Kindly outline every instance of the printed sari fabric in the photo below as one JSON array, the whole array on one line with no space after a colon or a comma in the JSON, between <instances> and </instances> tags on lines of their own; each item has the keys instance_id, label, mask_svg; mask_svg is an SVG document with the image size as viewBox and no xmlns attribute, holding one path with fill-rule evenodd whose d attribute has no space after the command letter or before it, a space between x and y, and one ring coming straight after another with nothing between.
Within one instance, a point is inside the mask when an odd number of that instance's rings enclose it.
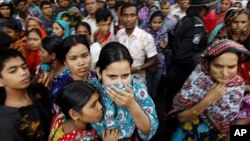
<instances>
[{"instance_id":1,"label":"printed sari fabric","mask_svg":"<svg viewBox=\"0 0 250 141\"><path fill-rule=\"evenodd\" d=\"M242 78L237 74L226 84L227 88L226 92L222 98L212 104L202 113L196 118L190 121L181 123L179 127L171 140L179 140L177 139L186 140L190 139L195 140L221 140L223 136L229 132L229 126L231 122L235 120L238 113L243 99L244 93L244 82ZM218 55L223 53L228 50L233 50L242 54L247 53L247 50L241 45L233 41L227 40L221 40L225 42L214 43L211 47L210 46L207 50L203 55L203 59L201 61L186 81L183 86L179 93L178 92L173 101L173 106L172 111L168 114L174 115L180 112L188 109L200 102L206 95L209 90L211 89L212 85L216 83L211 76L209 72L209 61L206 57L214 57ZM244 58L243 54L240 59Z\"/></svg>"},{"instance_id":2,"label":"printed sari fabric","mask_svg":"<svg viewBox=\"0 0 250 141\"><path fill-rule=\"evenodd\" d=\"M54 118L52 122L51 130L50 135L48 141L55 141L53 140L62 141L98 141L98 135L95 130L91 129L92 130L75 130L68 133L65 133L58 137L59 136L56 136L58 132L64 133L63 132L62 127L64 119L65 119L64 115L61 113L59 114L54 116Z\"/></svg>"}]
</instances>

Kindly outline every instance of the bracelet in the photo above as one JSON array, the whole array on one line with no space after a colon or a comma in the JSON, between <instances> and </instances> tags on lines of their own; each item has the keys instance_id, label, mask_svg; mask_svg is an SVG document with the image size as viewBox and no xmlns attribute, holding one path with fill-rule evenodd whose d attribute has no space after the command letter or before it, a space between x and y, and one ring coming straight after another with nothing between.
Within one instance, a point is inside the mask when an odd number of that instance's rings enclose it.
<instances>
[{"instance_id":1,"label":"bracelet","mask_svg":"<svg viewBox=\"0 0 250 141\"><path fill-rule=\"evenodd\" d=\"M137 69L138 73L140 73L142 71L140 66L138 66Z\"/></svg>"}]
</instances>

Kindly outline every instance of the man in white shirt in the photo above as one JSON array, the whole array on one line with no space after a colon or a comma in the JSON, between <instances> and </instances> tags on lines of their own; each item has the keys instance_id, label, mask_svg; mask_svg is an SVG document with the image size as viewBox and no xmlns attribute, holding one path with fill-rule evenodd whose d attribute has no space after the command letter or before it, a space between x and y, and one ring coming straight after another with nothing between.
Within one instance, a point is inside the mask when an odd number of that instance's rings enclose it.
<instances>
[{"instance_id":1,"label":"man in white shirt","mask_svg":"<svg viewBox=\"0 0 250 141\"><path fill-rule=\"evenodd\" d=\"M93 34L98 28L97 23L96 25L95 15L96 11L98 8L97 0L85 0L85 6L87 13L88 11L88 16L82 20L84 21L82 22L85 22L89 24L91 28L91 42L93 42L94 41Z\"/></svg>"},{"instance_id":2,"label":"man in white shirt","mask_svg":"<svg viewBox=\"0 0 250 141\"><path fill-rule=\"evenodd\" d=\"M133 62L131 72L137 76L140 80L146 84L146 81L145 70L152 68L156 63L157 59L157 52L153 37L150 34L136 26L137 25L137 21L138 19L136 6L130 3L126 3L122 6L121 11L121 19L123 23L125 28L122 29L118 31L117 36L117 40L121 43L127 47L133 59Z\"/></svg>"}]
</instances>

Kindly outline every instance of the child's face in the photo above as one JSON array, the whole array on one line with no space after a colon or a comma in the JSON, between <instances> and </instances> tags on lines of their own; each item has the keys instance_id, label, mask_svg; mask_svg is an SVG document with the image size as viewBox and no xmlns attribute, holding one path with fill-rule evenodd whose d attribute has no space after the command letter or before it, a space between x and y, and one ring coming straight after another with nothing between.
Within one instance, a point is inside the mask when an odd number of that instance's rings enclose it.
<instances>
[{"instance_id":1,"label":"child's face","mask_svg":"<svg viewBox=\"0 0 250 141\"><path fill-rule=\"evenodd\" d=\"M104 86L107 86L118 83L121 84L128 84L130 83L131 75L131 68L130 63L126 60L122 60L124 61L120 61L114 62L106 67L102 72L100 75L98 71L97 72L100 79L101 77L102 82Z\"/></svg>"},{"instance_id":2,"label":"child's face","mask_svg":"<svg viewBox=\"0 0 250 141\"><path fill-rule=\"evenodd\" d=\"M150 23L151 27L153 31L157 31L161 28L162 24L162 17L158 16L156 17L154 17Z\"/></svg>"},{"instance_id":3,"label":"child's face","mask_svg":"<svg viewBox=\"0 0 250 141\"><path fill-rule=\"evenodd\" d=\"M28 35L28 48L31 50L37 50L41 48L42 40L40 36L35 32L30 32Z\"/></svg>"},{"instance_id":4,"label":"child's face","mask_svg":"<svg viewBox=\"0 0 250 141\"><path fill-rule=\"evenodd\" d=\"M2 30L3 32L11 37L13 41L16 41L18 37L18 36L15 30L11 29L7 27L3 27Z\"/></svg>"},{"instance_id":5,"label":"child's face","mask_svg":"<svg viewBox=\"0 0 250 141\"><path fill-rule=\"evenodd\" d=\"M30 74L28 68L27 69L26 63L22 58L18 57L14 58L10 58L4 63L4 67L1 73L2 77L0 79L0 86L5 88L5 90L18 90L27 88L30 84Z\"/></svg>"},{"instance_id":6,"label":"child's face","mask_svg":"<svg viewBox=\"0 0 250 141\"><path fill-rule=\"evenodd\" d=\"M222 12L224 12L228 10L231 6L231 3L227 0L223 0L221 3L220 7Z\"/></svg>"},{"instance_id":7,"label":"child's face","mask_svg":"<svg viewBox=\"0 0 250 141\"><path fill-rule=\"evenodd\" d=\"M76 45L71 47L69 51L66 55L66 58L64 62L65 66L66 66L70 69L72 78L75 80L81 80L86 79L88 74L90 70L91 61L91 57L89 51L86 46L85 46L82 44L78 44Z\"/></svg>"},{"instance_id":8,"label":"child's face","mask_svg":"<svg viewBox=\"0 0 250 141\"><path fill-rule=\"evenodd\" d=\"M80 121L84 124L85 123L89 123L96 122L100 121L103 115L103 112L101 103L99 101L99 95L96 91L90 98L89 100L84 107L83 106L80 113L79 111L79 117ZM82 126L80 125L79 125L80 127Z\"/></svg>"},{"instance_id":9,"label":"child's face","mask_svg":"<svg viewBox=\"0 0 250 141\"><path fill-rule=\"evenodd\" d=\"M11 13L11 10L9 6L0 6L0 14L5 18L9 18Z\"/></svg>"},{"instance_id":10,"label":"child's face","mask_svg":"<svg viewBox=\"0 0 250 141\"><path fill-rule=\"evenodd\" d=\"M34 28L40 28L40 26L38 22L36 20L30 19L27 23L27 31L29 31Z\"/></svg>"},{"instance_id":11,"label":"child's face","mask_svg":"<svg viewBox=\"0 0 250 141\"><path fill-rule=\"evenodd\" d=\"M54 55L53 54L49 54L42 46L41 51L40 57L41 59L41 63L49 64L53 61L53 57Z\"/></svg>"},{"instance_id":12,"label":"child's face","mask_svg":"<svg viewBox=\"0 0 250 141\"><path fill-rule=\"evenodd\" d=\"M65 30L61 28L58 24L59 23L53 23L52 30L53 34L58 37L62 37L65 31L63 31Z\"/></svg>"},{"instance_id":13,"label":"child's face","mask_svg":"<svg viewBox=\"0 0 250 141\"><path fill-rule=\"evenodd\" d=\"M161 6L161 10L164 17L166 17L170 11L170 5L168 4L164 4L166 5Z\"/></svg>"},{"instance_id":14,"label":"child's face","mask_svg":"<svg viewBox=\"0 0 250 141\"><path fill-rule=\"evenodd\" d=\"M101 33L105 34L109 32L110 31L111 23L112 21L110 16L107 20L108 21L101 21L98 23L97 24Z\"/></svg>"}]
</instances>

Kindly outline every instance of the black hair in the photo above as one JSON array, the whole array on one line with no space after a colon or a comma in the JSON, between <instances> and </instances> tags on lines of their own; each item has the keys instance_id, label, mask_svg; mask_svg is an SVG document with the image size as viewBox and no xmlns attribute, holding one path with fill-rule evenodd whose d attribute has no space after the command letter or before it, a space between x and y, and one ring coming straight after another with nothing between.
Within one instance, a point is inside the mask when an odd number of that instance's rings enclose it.
<instances>
[{"instance_id":1,"label":"black hair","mask_svg":"<svg viewBox=\"0 0 250 141\"><path fill-rule=\"evenodd\" d=\"M14 2L15 4L16 7L19 3L24 2L26 5L27 1L28 0L17 0Z\"/></svg>"},{"instance_id":2,"label":"black hair","mask_svg":"<svg viewBox=\"0 0 250 141\"><path fill-rule=\"evenodd\" d=\"M161 17L163 20L163 16L161 11L159 10L154 12L153 13L150 17L149 22L151 22L152 21L154 17Z\"/></svg>"},{"instance_id":3,"label":"black hair","mask_svg":"<svg viewBox=\"0 0 250 141\"><path fill-rule=\"evenodd\" d=\"M111 20L111 22L113 18L111 12L107 9L103 8L99 8L99 10L98 8L95 14L96 23L98 23L102 21L107 21L110 16Z\"/></svg>"},{"instance_id":4,"label":"black hair","mask_svg":"<svg viewBox=\"0 0 250 141\"><path fill-rule=\"evenodd\" d=\"M42 9L44 5L51 5L53 4L49 1L42 1L40 4L40 9Z\"/></svg>"},{"instance_id":5,"label":"black hair","mask_svg":"<svg viewBox=\"0 0 250 141\"><path fill-rule=\"evenodd\" d=\"M87 103L91 97L96 91L96 89L90 84L86 82L82 81L74 81L64 86L59 92L56 98L56 103L60 108L66 119L70 119L69 110L72 109L78 112L81 112L81 110Z\"/></svg>"},{"instance_id":6,"label":"black hair","mask_svg":"<svg viewBox=\"0 0 250 141\"><path fill-rule=\"evenodd\" d=\"M9 48L12 41L12 38L7 34L3 32L0 32L0 49L7 48Z\"/></svg>"},{"instance_id":7,"label":"black hair","mask_svg":"<svg viewBox=\"0 0 250 141\"><path fill-rule=\"evenodd\" d=\"M61 49L60 55L57 57L61 60L60 61L64 62L66 58L66 54L69 52L70 48L78 44L82 44L87 47L88 51L90 51L90 46L87 40L87 38L82 38L82 36L74 35L72 35L68 37L63 40L62 45L60 49Z\"/></svg>"},{"instance_id":8,"label":"black hair","mask_svg":"<svg viewBox=\"0 0 250 141\"><path fill-rule=\"evenodd\" d=\"M207 11L211 10L208 8L210 7L204 6L190 6L187 10L187 16L191 17L196 16L200 17L199 13L203 10L205 9Z\"/></svg>"},{"instance_id":9,"label":"black hair","mask_svg":"<svg viewBox=\"0 0 250 141\"><path fill-rule=\"evenodd\" d=\"M111 42L107 44L106 44L102 49L100 53L99 59L96 65L96 67L100 67L99 68L100 73L109 65L114 62L125 60L127 60L132 66L133 60L127 48L122 44L118 42Z\"/></svg>"},{"instance_id":10,"label":"black hair","mask_svg":"<svg viewBox=\"0 0 250 141\"><path fill-rule=\"evenodd\" d=\"M9 19L11 20L6 21L3 25L2 27L6 27L16 31L20 31L18 32L22 31L22 26L20 22L18 20L14 19Z\"/></svg>"},{"instance_id":11,"label":"black hair","mask_svg":"<svg viewBox=\"0 0 250 141\"><path fill-rule=\"evenodd\" d=\"M117 10L118 12L118 8L122 6L125 2L123 1L116 1L114 8L116 12Z\"/></svg>"},{"instance_id":12,"label":"black hair","mask_svg":"<svg viewBox=\"0 0 250 141\"><path fill-rule=\"evenodd\" d=\"M6 61L7 61L12 58L15 58L20 57L25 63L25 59L21 53L15 49L11 48L2 48L4 49L0 49L0 78L2 78L2 72L5 66ZM0 104L3 105L5 101L6 97L6 95L4 87L0 87Z\"/></svg>"},{"instance_id":13,"label":"black hair","mask_svg":"<svg viewBox=\"0 0 250 141\"><path fill-rule=\"evenodd\" d=\"M107 9L107 5L105 1L101 0L97 0L97 3L99 3L103 4L103 8L106 9Z\"/></svg>"},{"instance_id":14,"label":"black hair","mask_svg":"<svg viewBox=\"0 0 250 141\"><path fill-rule=\"evenodd\" d=\"M77 30L79 26L83 26L88 30L90 35L91 35L91 28L89 24L85 22L78 22L76 26L75 25L75 30Z\"/></svg>"},{"instance_id":15,"label":"black hair","mask_svg":"<svg viewBox=\"0 0 250 141\"><path fill-rule=\"evenodd\" d=\"M61 48L62 40L60 37L54 36L47 36L49 37L45 37L42 41L42 45L43 49L44 49L50 54L56 53L55 54L57 59L60 53Z\"/></svg>"},{"instance_id":16,"label":"black hair","mask_svg":"<svg viewBox=\"0 0 250 141\"><path fill-rule=\"evenodd\" d=\"M133 7L136 9L136 13L138 16L138 10L136 6L132 3L127 2L123 4L121 8L120 15L122 15L124 10L124 9L128 8Z\"/></svg>"},{"instance_id":17,"label":"black hair","mask_svg":"<svg viewBox=\"0 0 250 141\"><path fill-rule=\"evenodd\" d=\"M21 57L20 58L25 61L25 59L21 53L22 52L17 51L16 49L8 48L6 49L0 49L0 77L2 77L2 74L1 73L5 66L5 62L11 58Z\"/></svg>"}]
</instances>

